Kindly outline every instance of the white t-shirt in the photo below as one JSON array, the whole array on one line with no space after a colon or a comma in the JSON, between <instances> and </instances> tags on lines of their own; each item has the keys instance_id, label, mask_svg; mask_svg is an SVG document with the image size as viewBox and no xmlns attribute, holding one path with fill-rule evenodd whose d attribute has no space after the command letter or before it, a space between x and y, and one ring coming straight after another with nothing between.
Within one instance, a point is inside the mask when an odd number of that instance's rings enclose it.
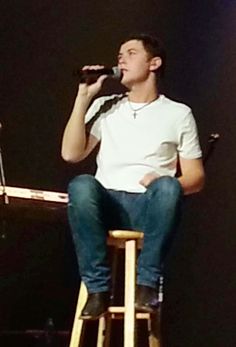
<instances>
[{"instance_id":1,"label":"white t-shirt","mask_svg":"<svg viewBox=\"0 0 236 347\"><path fill-rule=\"evenodd\" d=\"M90 131L91 134L101 141L99 152L97 158L97 171L95 176L105 188L131 192L145 192L146 188L139 183L145 174L153 171L160 175L175 176L178 155L187 159L193 159L200 158L202 154L199 143L196 125L191 109L186 105L171 100L163 95L156 100L136 112L136 118L132 109L137 109L145 104L129 104L127 96L112 95L112 96L101 97L95 100L89 109L86 115L86 123L93 119L95 119ZM105 106L113 100L116 100L108 107Z\"/></svg>"}]
</instances>

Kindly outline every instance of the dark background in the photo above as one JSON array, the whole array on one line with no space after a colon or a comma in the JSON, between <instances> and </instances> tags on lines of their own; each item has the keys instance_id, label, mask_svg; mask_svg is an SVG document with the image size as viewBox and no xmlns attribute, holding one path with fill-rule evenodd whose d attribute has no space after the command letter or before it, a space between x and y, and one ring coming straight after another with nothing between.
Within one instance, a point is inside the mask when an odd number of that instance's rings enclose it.
<instances>
[{"instance_id":1,"label":"dark background","mask_svg":"<svg viewBox=\"0 0 236 347\"><path fill-rule=\"evenodd\" d=\"M187 199L184 222L167 262L165 280L165 302L163 310L163 333L165 346L170 347L235 347L236 287L235 263L236 238L235 207L236 147L235 143L236 125L235 119L236 63L236 2L228 0L202 1L138 0L114 1L44 1L13 0L0 2L1 67L0 120L2 124L1 145L7 185L65 192L68 181L77 173L94 172L94 162L91 158L83 163L72 166L63 162L60 156L60 146L63 130L72 108L77 89L77 81L73 74L73 70L87 64L102 63L108 66L116 65L116 57L120 42L132 31L151 31L160 36L165 43L168 57L166 77L161 90L168 96L192 106L198 126L202 149L206 153L208 135L219 132L220 139L206 167L207 179L205 191ZM76 294L77 278L74 255L67 223L44 219L46 213L41 205L39 212L33 210L30 217L26 213L19 217L15 212L3 222L1 228L8 237L1 240L1 303L4 308L0 317L1 329L22 329L43 327L48 316L52 316L58 329L70 330ZM119 86L106 80L103 93L109 93L119 90Z\"/></svg>"}]
</instances>

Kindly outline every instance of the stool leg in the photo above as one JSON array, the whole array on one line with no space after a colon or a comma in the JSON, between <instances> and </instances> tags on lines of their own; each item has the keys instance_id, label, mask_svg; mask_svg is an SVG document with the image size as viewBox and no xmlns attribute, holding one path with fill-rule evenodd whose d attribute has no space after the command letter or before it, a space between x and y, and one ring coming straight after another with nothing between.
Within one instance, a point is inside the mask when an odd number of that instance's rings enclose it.
<instances>
[{"instance_id":1,"label":"stool leg","mask_svg":"<svg viewBox=\"0 0 236 347\"><path fill-rule=\"evenodd\" d=\"M98 328L98 334L97 347L110 347L111 329L112 323L112 319L110 314L109 314L105 317L100 318ZM112 258L111 275L111 305L113 305L114 298L115 294L115 287L117 276L118 258L118 254L119 250L118 247L114 247Z\"/></svg>"},{"instance_id":2,"label":"stool leg","mask_svg":"<svg viewBox=\"0 0 236 347\"><path fill-rule=\"evenodd\" d=\"M102 317L99 319L98 328L97 343L97 347L102 347L104 346L104 342L106 330L106 324L105 317Z\"/></svg>"},{"instance_id":3,"label":"stool leg","mask_svg":"<svg viewBox=\"0 0 236 347\"><path fill-rule=\"evenodd\" d=\"M102 317L99 319L98 328L98 332L97 343L96 347L109 347L110 345L111 326L111 322L112 318L108 315L107 317Z\"/></svg>"},{"instance_id":4,"label":"stool leg","mask_svg":"<svg viewBox=\"0 0 236 347\"><path fill-rule=\"evenodd\" d=\"M148 331L149 347L161 347L160 330L160 308L157 313L154 315L150 315L149 319L148 320Z\"/></svg>"},{"instance_id":5,"label":"stool leg","mask_svg":"<svg viewBox=\"0 0 236 347\"><path fill-rule=\"evenodd\" d=\"M79 319L81 311L87 299L87 290L84 283L82 282L81 282L79 294L76 308L76 312L75 314L70 343L69 347L79 347L81 343L82 339L83 330L85 321L81 319Z\"/></svg>"},{"instance_id":6,"label":"stool leg","mask_svg":"<svg viewBox=\"0 0 236 347\"><path fill-rule=\"evenodd\" d=\"M125 246L125 303L124 326L124 347L135 347L135 293L136 271L136 240L127 240Z\"/></svg>"},{"instance_id":7,"label":"stool leg","mask_svg":"<svg viewBox=\"0 0 236 347\"><path fill-rule=\"evenodd\" d=\"M110 345L111 335L112 319L110 315L106 318L105 338L104 341L104 347L109 347Z\"/></svg>"}]
</instances>

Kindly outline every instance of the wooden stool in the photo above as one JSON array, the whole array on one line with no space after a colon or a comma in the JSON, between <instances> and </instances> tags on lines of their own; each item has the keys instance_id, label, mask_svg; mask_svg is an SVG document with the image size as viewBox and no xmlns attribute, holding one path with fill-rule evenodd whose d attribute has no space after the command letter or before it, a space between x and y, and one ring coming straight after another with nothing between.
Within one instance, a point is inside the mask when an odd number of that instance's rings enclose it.
<instances>
[{"instance_id":1,"label":"wooden stool","mask_svg":"<svg viewBox=\"0 0 236 347\"><path fill-rule=\"evenodd\" d=\"M97 345L97 347L108 347L110 343L111 321L113 319L124 319L124 347L135 347L135 327L136 319L146 319L148 323L149 343L149 347L161 347L160 336L160 309L153 315L146 313L135 313L135 298L136 276L136 271L137 249L142 248L143 234L142 232L126 230L114 230L109 232L108 245L113 246L117 249L124 248L125 250L125 277L124 306L110 306L108 309L108 315L99 319ZM86 321L79 319L81 311L87 299L87 293L86 288L83 282L81 283L78 300L70 342L70 347L82 347L82 337L84 328ZM113 257L112 271L112 275L116 274L117 257ZM162 295L160 292L160 301L162 301Z\"/></svg>"}]
</instances>

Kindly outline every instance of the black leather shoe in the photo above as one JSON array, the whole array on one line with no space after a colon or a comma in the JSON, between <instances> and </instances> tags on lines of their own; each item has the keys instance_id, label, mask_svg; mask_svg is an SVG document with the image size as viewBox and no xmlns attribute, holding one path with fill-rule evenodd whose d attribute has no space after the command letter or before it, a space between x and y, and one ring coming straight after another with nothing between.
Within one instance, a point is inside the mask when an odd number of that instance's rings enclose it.
<instances>
[{"instance_id":1,"label":"black leather shoe","mask_svg":"<svg viewBox=\"0 0 236 347\"><path fill-rule=\"evenodd\" d=\"M106 314L108 306L109 306L110 298L110 293L108 292L97 292L99 293L94 293L88 294L88 298L86 303L81 313L80 318L81 319L93 320L98 319L102 316Z\"/></svg>"},{"instance_id":2,"label":"black leather shoe","mask_svg":"<svg viewBox=\"0 0 236 347\"><path fill-rule=\"evenodd\" d=\"M159 306L158 294L157 290L148 286L141 285L137 285L136 298L135 307L137 311L148 313L155 313L157 310Z\"/></svg>"}]
</instances>

